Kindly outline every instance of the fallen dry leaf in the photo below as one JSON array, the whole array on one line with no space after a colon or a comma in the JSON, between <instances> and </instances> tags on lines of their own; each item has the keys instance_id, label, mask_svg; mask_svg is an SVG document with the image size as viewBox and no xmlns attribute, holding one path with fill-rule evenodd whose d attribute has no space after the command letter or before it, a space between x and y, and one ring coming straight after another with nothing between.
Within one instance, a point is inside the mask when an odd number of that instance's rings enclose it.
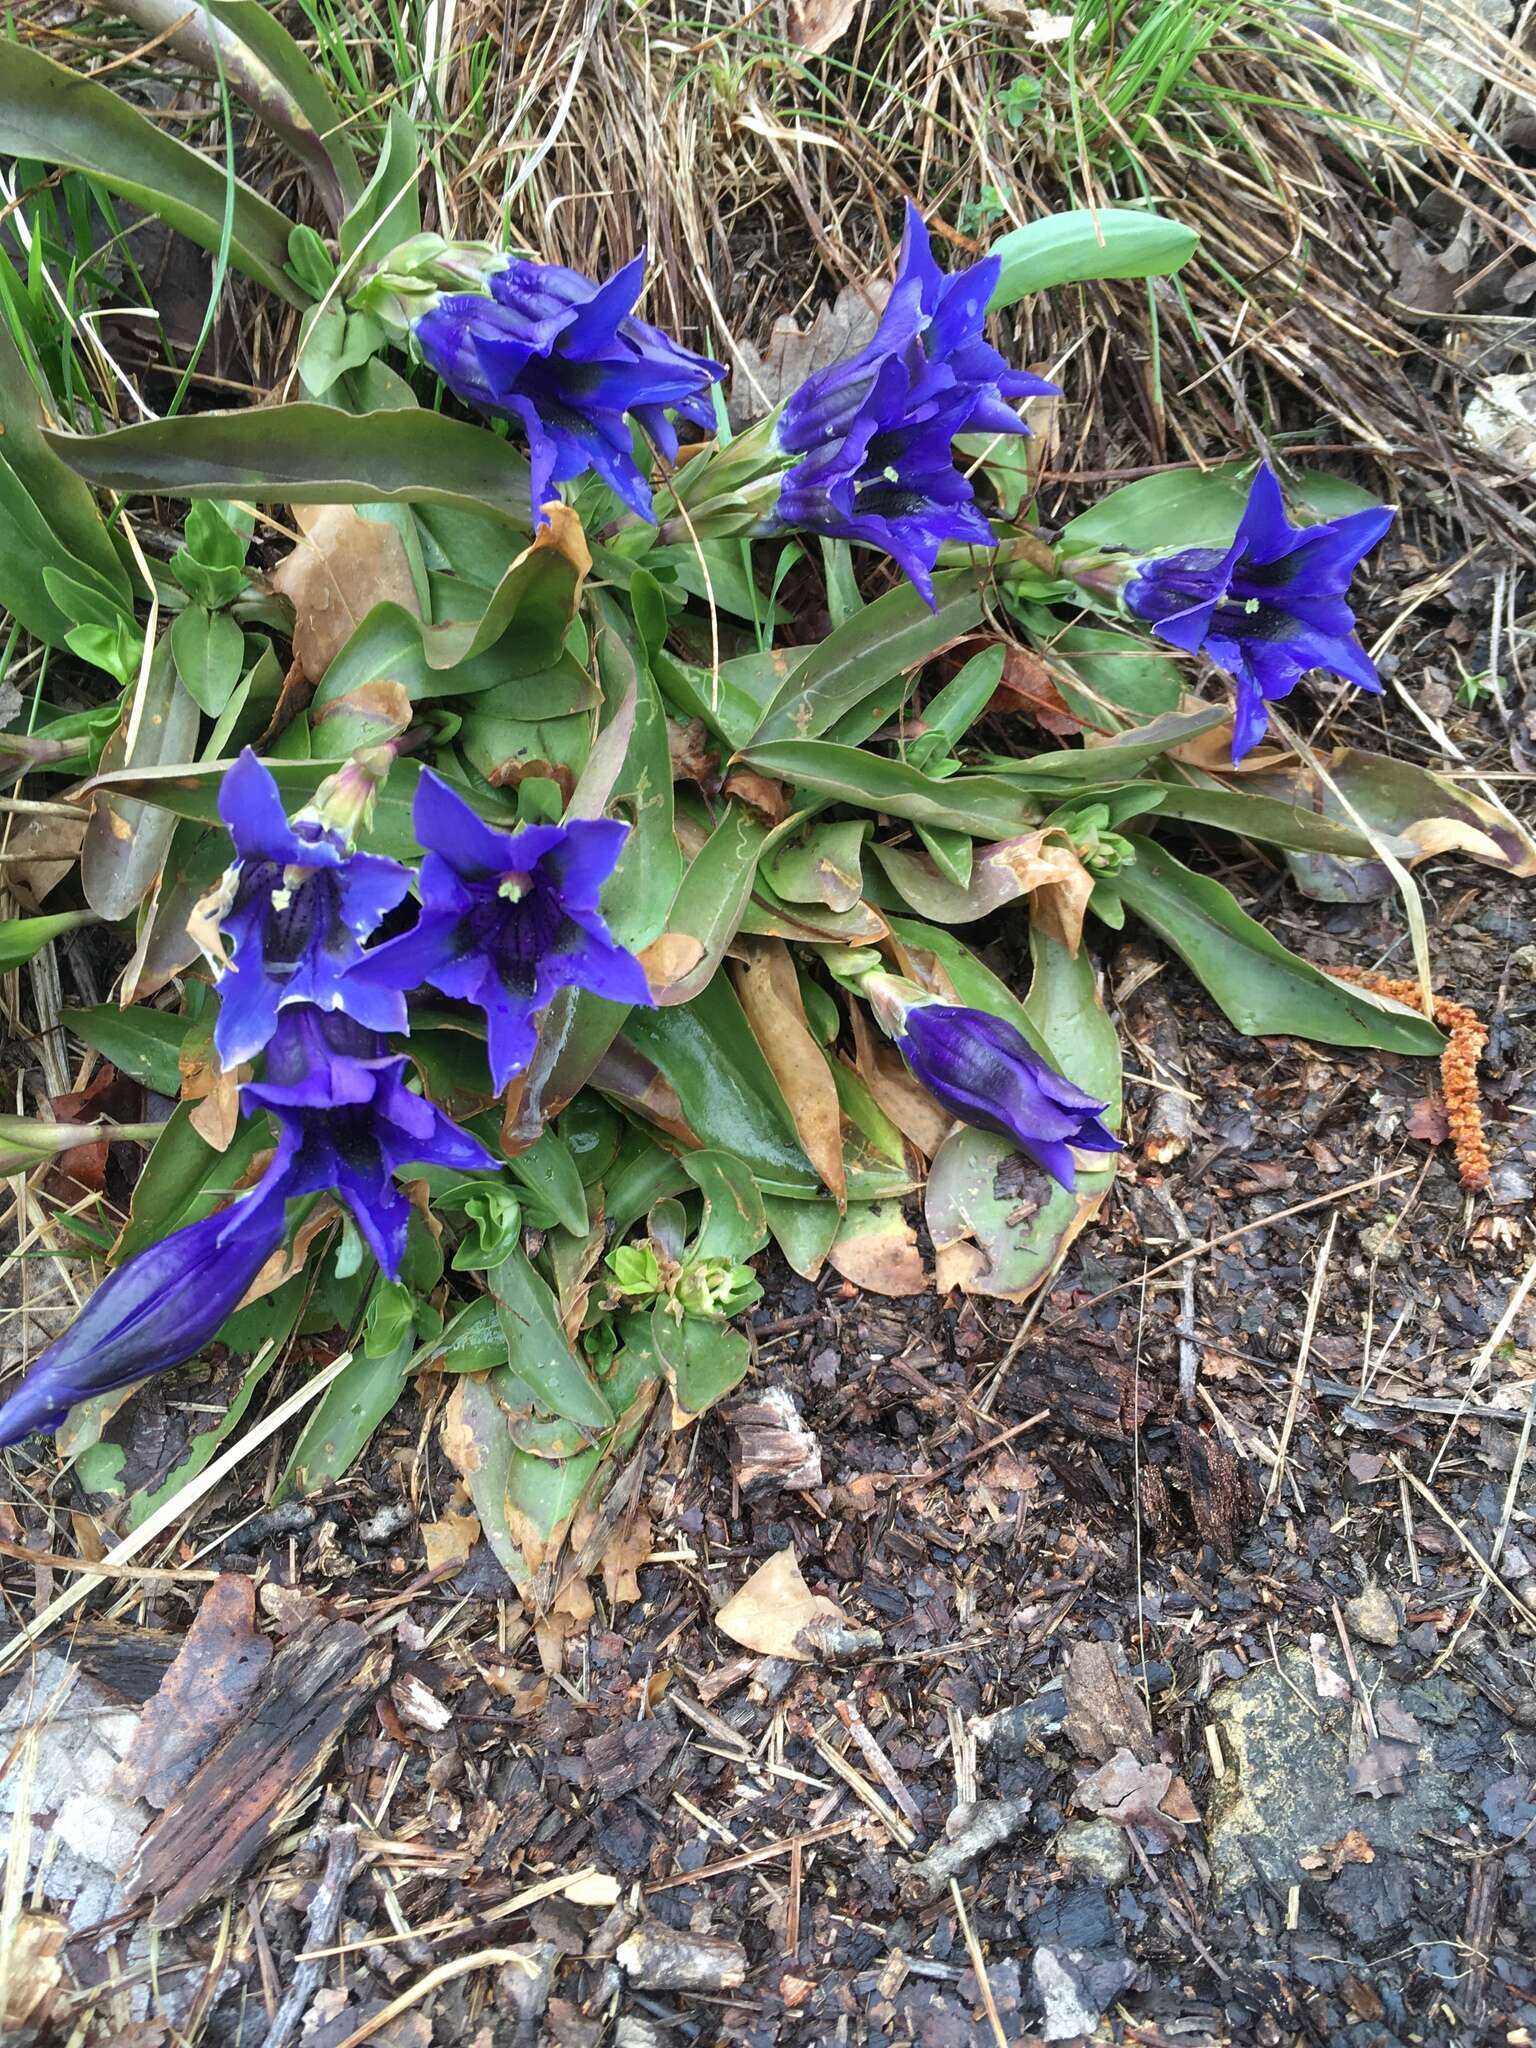
<instances>
[{"instance_id":1,"label":"fallen dry leaf","mask_svg":"<svg viewBox=\"0 0 1536 2048\"><path fill-rule=\"evenodd\" d=\"M698 938L691 934L682 932L665 932L638 954L653 996L660 998L668 989L685 978L704 956L705 948Z\"/></svg>"},{"instance_id":2,"label":"fallen dry leaf","mask_svg":"<svg viewBox=\"0 0 1536 2048\"><path fill-rule=\"evenodd\" d=\"M736 797L774 826L783 822L792 811L792 799L785 785L751 769L739 768L731 771L723 785L725 793Z\"/></svg>"},{"instance_id":3,"label":"fallen dry leaf","mask_svg":"<svg viewBox=\"0 0 1536 2048\"><path fill-rule=\"evenodd\" d=\"M419 618L420 608L405 546L398 529L382 520L366 518L352 505L293 506L291 515L303 538L270 575L269 586L291 602L295 616L293 644L296 663L309 683L320 683L333 659L368 613L379 603L392 602Z\"/></svg>"},{"instance_id":4,"label":"fallen dry leaf","mask_svg":"<svg viewBox=\"0 0 1536 2048\"><path fill-rule=\"evenodd\" d=\"M778 317L761 356L746 343L739 348L739 376L732 379L731 417L734 424L744 425L791 395L811 374L856 352L872 338L891 288L887 279L877 278L845 286L832 303L821 308L808 329L801 330L789 316Z\"/></svg>"},{"instance_id":5,"label":"fallen dry leaf","mask_svg":"<svg viewBox=\"0 0 1536 2048\"><path fill-rule=\"evenodd\" d=\"M610 1609L641 1600L638 1571L650 1554L653 1540L651 1521L642 1507L621 1520L601 1556L600 1567Z\"/></svg>"},{"instance_id":6,"label":"fallen dry leaf","mask_svg":"<svg viewBox=\"0 0 1536 2048\"><path fill-rule=\"evenodd\" d=\"M1418 1771L1423 1732L1417 1719L1388 1694L1379 1694L1372 1705L1378 1733L1359 1758L1350 1763L1346 1772L1350 1787L1354 1794L1378 1799L1406 1792L1408 1776Z\"/></svg>"},{"instance_id":7,"label":"fallen dry leaf","mask_svg":"<svg viewBox=\"0 0 1536 2048\"><path fill-rule=\"evenodd\" d=\"M1050 667L1038 654L1009 642L1005 650L1004 665L998 688L988 708L1000 712L1022 712L1048 731L1058 736L1069 737L1082 730L1082 722L1072 713L1055 682Z\"/></svg>"},{"instance_id":8,"label":"fallen dry leaf","mask_svg":"<svg viewBox=\"0 0 1536 2048\"><path fill-rule=\"evenodd\" d=\"M851 1208L827 1255L834 1270L863 1290L888 1298L906 1298L925 1292L930 1280L915 1232L897 1200L872 1204L858 1204Z\"/></svg>"},{"instance_id":9,"label":"fallen dry leaf","mask_svg":"<svg viewBox=\"0 0 1536 2048\"><path fill-rule=\"evenodd\" d=\"M481 1532L480 1520L472 1511L450 1504L438 1520L420 1525L428 1570L433 1572L461 1566L466 1562Z\"/></svg>"},{"instance_id":10,"label":"fallen dry leaf","mask_svg":"<svg viewBox=\"0 0 1536 2048\"><path fill-rule=\"evenodd\" d=\"M785 16L789 39L814 55L824 53L848 30L858 10L859 0L788 0Z\"/></svg>"},{"instance_id":11,"label":"fallen dry leaf","mask_svg":"<svg viewBox=\"0 0 1536 2048\"><path fill-rule=\"evenodd\" d=\"M879 1106L906 1138L926 1159L932 1159L951 1127L954 1118L917 1081L896 1051L872 1031L863 1005L850 1005L849 1016L855 1048L855 1068Z\"/></svg>"},{"instance_id":12,"label":"fallen dry leaf","mask_svg":"<svg viewBox=\"0 0 1536 2048\"><path fill-rule=\"evenodd\" d=\"M1369 1864L1375 1861L1375 1849L1360 1830L1352 1828L1336 1841L1326 1845L1321 1851L1301 1857L1299 1861L1302 1867L1309 1870L1326 1870L1330 1878L1336 1876L1345 1865L1350 1863Z\"/></svg>"},{"instance_id":13,"label":"fallen dry leaf","mask_svg":"<svg viewBox=\"0 0 1536 2048\"><path fill-rule=\"evenodd\" d=\"M81 850L87 822L84 811L78 818L32 815L8 818L11 828L5 840L5 885L24 911L36 911L53 888L71 872Z\"/></svg>"},{"instance_id":14,"label":"fallen dry leaf","mask_svg":"<svg viewBox=\"0 0 1536 2048\"><path fill-rule=\"evenodd\" d=\"M807 1157L842 1209L846 1204L846 1174L843 1154L841 1113L835 1080L825 1055L807 1024L793 957L782 940L742 941L746 959L732 969L736 990L753 1034L782 1093Z\"/></svg>"},{"instance_id":15,"label":"fallen dry leaf","mask_svg":"<svg viewBox=\"0 0 1536 2048\"><path fill-rule=\"evenodd\" d=\"M793 1546L788 1546L757 1569L715 1615L716 1626L732 1640L757 1653L802 1662L849 1657L879 1644L879 1633L857 1627L834 1601L809 1589L802 1575Z\"/></svg>"},{"instance_id":16,"label":"fallen dry leaf","mask_svg":"<svg viewBox=\"0 0 1536 2048\"><path fill-rule=\"evenodd\" d=\"M1409 1114L1406 1125L1407 1136L1434 1145L1446 1142L1450 1132L1444 1103L1432 1097L1425 1097L1415 1103Z\"/></svg>"},{"instance_id":17,"label":"fallen dry leaf","mask_svg":"<svg viewBox=\"0 0 1536 2048\"><path fill-rule=\"evenodd\" d=\"M1309 1644L1314 1676L1315 1689L1319 1699L1333 1701L1347 1699L1350 1695L1349 1682L1329 1658L1329 1638L1320 1633L1313 1633Z\"/></svg>"},{"instance_id":18,"label":"fallen dry leaf","mask_svg":"<svg viewBox=\"0 0 1536 2048\"><path fill-rule=\"evenodd\" d=\"M256 1630L254 1581L244 1574L224 1573L212 1582L171 1665L144 1709L118 1771L118 1789L164 1810L188 1783L226 1726L234 1722L265 1678L273 1645Z\"/></svg>"},{"instance_id":19,"label":"fallen dry leaf","mask_svg":"<svg viewBox=\"0 0 1536 2048\"><path fill-rule=\"evenodd\" d=\"M1064 834L1050 827L995 846L988 851L987 860L1013 877L1021 893L1030 896L1030 919L1057 940L1075 959L1095 881Z\"/></svg>"},{"instance_id":20,"label":"fallen dry leaf","mask_svg":"<svg viewBox=\"0 0 1536 2048\"><path fill-rule=\"evenodd\" d=\"M1085 1808L1127 1827L1141 1830L1149 1853L1162 1853L1182 1841L1185 1825L1200 1819L1184 1783L1165 1763L1140 1763L1128 1748L1120 1748L1094 1772L1078 1782L1076 1797Z\"/></svg>"}]
</instances>

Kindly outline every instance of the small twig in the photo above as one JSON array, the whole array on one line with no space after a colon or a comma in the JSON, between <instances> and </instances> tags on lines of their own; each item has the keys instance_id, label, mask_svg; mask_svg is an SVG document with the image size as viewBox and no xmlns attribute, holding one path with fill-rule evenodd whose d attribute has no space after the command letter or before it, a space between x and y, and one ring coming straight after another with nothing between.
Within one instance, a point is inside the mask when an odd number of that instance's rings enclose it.
<instances>
[{"instance_id":1,"label":"small twig","mask_svg":"<svg viewBox=\"0 0 1536 2048\"><path fill-rule=\"evenodd\" d=\"M952 1876L949 1881L952 1900L966 1943L968 1952L994 2039L997 2048L1009 2048L1008 2037L1004 2031L987 1972L984 1956L968 1915L958 1882Z\"/></svg>"},{"instance_id":2,"label":"small twig","mask_svg":"<svg viewBox=\"0 0 1536 2048\"><path fill-rule=\"evenodd\" d=\"M1430 1489L1405 1468L1395 1454L1389 1454L1394 1467L1412 1488L1425 1499L1440 1520L1451 1530L1468 1556L1489 1582L1504 1596L1522 1627L1536 1634L1536 1613L1507 1583L1474 1546L1461 1527L1450 1515Z\"/></svg>"},{"instance_id":3,"label":"small twig","mask_svg":"<svg viewBox=\"0 0 1536 2048\"><path fill-rule=\"evenodd\" d=\"M1283 1485L1289 1444L1297 1413L1338 1218L1336 1213L1330 1217L1325 1238L1318 1257L1299 1346L1295 1370L1266 1500L1266 1511L1273 1507Z\"/></svg>"},{"instance_id":4,"label":"small twig","mask_svg":"<svg viewBox=\"0 0 1536 2048\"><path fill-rule=\"evenodd\" d=\"M336 2048L358 2048L415 2004L445 1984L474 1971L523 1961L521 1949L506 1947L487 1949L447 1961L433 1969L336 2044Z\"/></svg>"},{"instance_id":5,"label":"small twig","mask_svg":"<svg viewBox=\"0 0 1536 2048\"><path fill-rule=\"evenodd\" d=\"M776 1841L688 1872L648 1883L644 1888L647 1895L682 1886L695 1884L709 1877L733 1873L759 1863L801 1850L840 1836L865 1823L853 1817L808 1830L792 1838Z\"/></svg>"},{"instance_id":6,"label":"small twig","mask_svg":"<svg viewBox=\"0 0 1536 2048\"><path fill-rule=\"evenodd\" d=\"M1378 1729L1370 1699L1360 1674L1340 1607L1336 1599L1331 1602L1331 1610L1356 1700L1360 1708L1368 1739L1373 1742L1378 1739Z\"/></svg>"},{"instance_id":7,"label":"small twig","mask_svg":"<svg viewBox=\"0 0 1536 2048\"><path fill-rule=\"evenodd\" d=\"M325 1867L306 1918L304 1950L325 1949L336 1932L346 1892L358 1858L359 1828L350 1824L336 1827L330 1837ZM325 1960L311 1956L297 1963L291 1982L275 2012L262 2048L284 2048L300 2025L325 1975Z\"/></svg>"}]
</instances>

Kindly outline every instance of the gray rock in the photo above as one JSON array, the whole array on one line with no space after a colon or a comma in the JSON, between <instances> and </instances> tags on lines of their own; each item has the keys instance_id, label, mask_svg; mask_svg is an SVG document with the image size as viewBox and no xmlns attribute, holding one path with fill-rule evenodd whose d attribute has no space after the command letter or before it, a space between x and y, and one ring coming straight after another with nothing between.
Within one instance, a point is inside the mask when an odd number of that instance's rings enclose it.
<instances>
[{"instance_id":1,"label":"gray rock","mask_svg":"<svg viewBox=\"0 0 1536 2048\"><path fill-rule=\"evenodd\" d=\"M1395 1648L1400 1638L1400 1624L1398 1614L1392 1599L1380 1585L1372 1583L1367 1586L1364 1592L1347 1603L1345 1609L1346 1618L1355 1633L1374 1645L1387 1648Z\"/></svg>"},{"instance_id":2,"label":"gray rock","mask_svg":"<svg viewBox=\"0 0 1536 2048\"><path fill-rule=\"evenodd\" d=\"M1053 1849L1054 1857L1068 1876L1092 1876L1110 1887L1125 1882L1131 1871L1131 1853L1123 1830L1111 1820L1069 1823L1056 1839Z\"/></svg>"},{"instance_id":3,"label":"gray rock","mask_svg":"<svg viewBox=\"0 0 1536 2048\"><path fill-rule=\"evenodd\" d=\"M1304 1650L1283 1654L1283 1673L1272 1664L1256 1667L1238 1684L1213 1693L1211 1707L1230 1768L1215 1786L1210 1828L1210 1861L1217 1885L1229 1891L1253 1883L1256 1873L1276 1888L1314 1879L1300 1859L1323 1853L1352 1829L1360 1830L1375 1850L1422 1856L1421 1832L1448 1833L1455 1828L1462 1801L1456 1780L1435 1762L1428 1740L1422 1743L1403 1791L1378 1799L1357 1796L1348 1782L1351 1705L1348 1701L1309 1711L1314 1695L1312 1664ZM1369 1688L1379 1676L1372 1660L1362 1658L1362 1677Z\"/></svg>"},{"instance_id":4,"label":"gray rock","mask_svg":"<svg viewBox=\"0 0 1536 2048\"><path fill-rule=\"evenodd\" d=\"M1466 128L1488 79L1484 68L1467 61L1467 52L1480 40L1475 25L1503 34L1511 29L1516 11L1511 0L1459 0L1459 9L1468 19L1457 21L1458 9L1423 4L1423 0L1376 0L1371 10L1371 41L1379 47L1382 66L1396 94L1407 97L1452 126Z\"/></svg>"}]
</instances>

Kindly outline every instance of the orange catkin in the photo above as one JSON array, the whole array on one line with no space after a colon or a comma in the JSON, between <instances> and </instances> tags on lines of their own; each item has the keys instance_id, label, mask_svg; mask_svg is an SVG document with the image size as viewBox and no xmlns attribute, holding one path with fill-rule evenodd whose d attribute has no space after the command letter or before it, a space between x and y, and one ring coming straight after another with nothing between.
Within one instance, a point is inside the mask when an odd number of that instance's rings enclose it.
<instances>
[{"instance_id":1,"label":"orange catkin","mask_svg":"<svg viewBox=\"0 0 1536 2048\"><path fill-rule=\"evenodd\" d=\"M1470 1007L1441 997L1433 998L1433 1021L1449 1038L1441 1060L1441 1076L1447 1124L1453 1144L1461 1185L1473 1191L1488 1185L1491 1163L1482 1117L1477 1076L1477 1064L1488 1039L1488 1031ZM1328 967L1331 977L1395 1000L1412 1009L1423 1011L1422 993L1417 980L1391 977L1368 970L1343 967Z\"/></svg>"}]
</instances>

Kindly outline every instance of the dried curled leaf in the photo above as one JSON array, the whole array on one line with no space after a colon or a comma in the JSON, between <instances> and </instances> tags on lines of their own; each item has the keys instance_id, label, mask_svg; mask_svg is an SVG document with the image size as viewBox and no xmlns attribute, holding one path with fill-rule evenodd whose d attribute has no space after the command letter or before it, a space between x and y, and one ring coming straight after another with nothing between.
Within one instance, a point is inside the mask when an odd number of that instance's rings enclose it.
<instances>
[{"instance_id":1,"label":"dried curled leaf","mask_svg":"<svg viewBox=\"0 0 1536 2048\"><path fill-rule=\"evenodd\" d=\"M320 682L337 653L377 604L392 602L418 618L420 609L404 541L394 524L365 517L352 505L293 506L291 514L303 538L269 576L270 587L291 601L295 616L293 643L296 662L309 682Z\"/></svg>"},{"instance_id":2,"label":"dried curled leaf","mask_svg":"<svg viewBox=\"0 0 1536 2048\"><path fill-rule=\"evenodd\" d=\"M788 1546L757 1569L714 1617L721 1632L750 1651L798 1662L848 1659L878 1647L881 1639L877 1631L858 1628L835 1602L811 1591L804 1581L793 1546Z\"/></svg>"}]
</instances>

